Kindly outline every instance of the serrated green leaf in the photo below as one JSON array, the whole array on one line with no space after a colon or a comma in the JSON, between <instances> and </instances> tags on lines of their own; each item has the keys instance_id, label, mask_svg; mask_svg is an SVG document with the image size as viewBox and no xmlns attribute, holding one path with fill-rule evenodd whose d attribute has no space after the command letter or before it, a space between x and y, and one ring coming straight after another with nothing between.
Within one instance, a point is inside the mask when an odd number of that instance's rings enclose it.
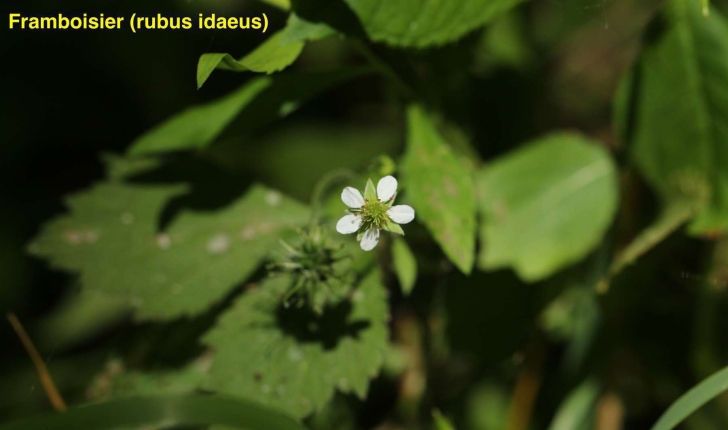
<instances>
[{"instance_id":1,"label":"serrated green leaf","mask_svg":"<svg viewBox=\"0 0 728 430\"><path fill-rule=\"evenodd\" d=\"M395 223L391 221L390 221L386 223L383 226L385 230L386 230L393 233L404 236L405 234L403 230L400 225Z\"/></svg>"},{"instance_id":2,"label":"serrated green leaf","mask_svg":"<svg viewBox=\"0 0 728 430\"><path fill-rule=\"evenodd\" d=\"M104 182L85 192L71 196L66 203L71 212L48 223L29 248L34 255L45 258L55 267L79 273L84 289L106 293L126 300L136 308L136 316L141 319L167 319L202 312L229 292L230 288L243 281L255 270L269 249L276 245L281 233L291 226L306 223L309 210L276 192L261 186L255 186L243 197L226 208L215 212L182 212L164 232L157 230L160 215L165 205L172 197L181 195L187 187L178 185L138 185Z\"/></svg>"},{"instance_id":3,"label":"serrated green leaf","mask_svg":"<svg viewBox=\"0 0 728 430\"><path fill-rule=\"evenodd\" d=\"M410 201L417 212L417 219L422 221L442 248L445 254L464 274L471 273L475 251L475 202L473 182L468 169L464 168L439 133L429 117L420 106L411 106L408 111L408 135L407 148L403 163L403 178Z\"/></svg>"},{"instance_id":4,"label":"serrated green leaf","mask_svg":"<svg viewBox=\"0 0 728 430\"><path fill-rule=\"evenodd\" d=\"M598 244L615 215L618 197L616 166L607 151L594 142L575 134L560 133L547 136L529 144L497 160L483 169L479 177L480 208L484 217L480 234L484 246L479 258L479 266L487 271L512 266L522 279L531 282L545 278L581 258Z\"/></svg>"},{"instance_id":5,"label":"serrated green leaf","mask_svg":"<svg viewBox=\"0 0 728 430\"><path fill-rule=\"evenodd\" d=\"M395 238L392 249L392 253L394 268L401 287L402 291L406 296L410 294L415 284L417 276L417 263L414 255L404 239Z\"/></svg>"},{"instance_id":6,"label":"serrated green leaf","mask_svg":"<svg viewBox=\"0 0 728 430\"><path fill-rule=\"evenodd\" d=\"M370 378L376 375L381 367L388 340L388 307L385 289L380 280L380 272L374 269L361 283L352 296L350 312L346 313L348 301L335 309L326 311L320 321L301 319L292 324L302 331L297 339L292 333L283 330L278 315L296 316L294 308L282 309L281 298L290 286L290 279L283 276L269 279L258 290L244 294L202 340L215 349L215 360L210 371L209 389L253 399L270 406L287 411L295 416L304 417L330 400L335 390L354 393L361 398L365 396ZM315 338L312 329L341 335L328 345Z\"/></svg>"},{"instance_id":7,"label":"serrated green leaf","mask_svg":"<svg viewBox=\"0 0 728 430\"><path fill-rule=\"evenodd\" d=\"M222 424L233 428L251 430L308 430L304 426L279 412L274 412L256 403L228 397L212 395L191 395L189 396L147 397L125 399L73 408L62 413L53 413L36 416L0 426L0 430L36 430L40 429L67 430L117 430L121 428L149 428L177 426L192 426Z\"/></svg>"},{"instance_id":8,"label":"serrated green leaf","mask_svg":"<svg viewBox=\"0 0 728 430\"><path fill-rule=\"evenodd\" d=\"M456 40L471 31L489 22L493 19L521 2L523 0L457 0L439 1L419 0L407 1L353 0L342 0L323 2L316 0L301 0L293 3L293 8L303 17L313 22L323 21L339 31L357 36L362 30L372 40L402 47L425 47L444 44ZM343 1L351 10L353 17L332 16L326 13L337 1ZM317 5L324 11L316 10Z\"/></svg>"},{"instance_id":9,"label":"serrated green leaf","mask_svg":"<svg viewBox=\"0 0 728 430\"><path fill-rule=\"evenodd\" d=\"M202 87L213 71L217 69L238 72L248 71L268 74L285 69L295 61L303 50L304 43L300 41L287 42L282 39L284 33L279 31L251 52L239 60L226 53L207 53L202 55L198 61L197 74L197 83L198 89Z\"/></svg>"},{"instance_id":10,"label":"serrated green leaf","mask_svg":"<svg viewBox=\"0 0 728 430\"><path fill-rule=\"evenodd\" d=\"M658 17L639 61L632 72L633 98L631 108L633 156L642 173L666 201L708 189L711 196L706 206L689 226L689 231L694 234L705 234L728 231L728 163L728 34L728 22L717 10L704 18L699 1L681 0L669 0Z\"/></svg>"},{"instance_id":11,"label":"serrated green leaf","mask_svg":"<svg viewBox=\"0 0 728 430\"><path fill-rule=\"evenodd\" d=\"M233 136L239 140L281 118L285 117L296 110L304 103L316 95L344 82L372 72L372 68L353 68L327 72L284 74L255 78L230 94L207 104L189 108L137 138L128 151L129 155L135 156L182 150L201 149L228 136Z\"/></svg>"},{"instance_id":12,"label":"serrated green leaf","mask_svg":"<svg viewBox=\"0 0 728 430\"><path fill-rule=\"evenodd\" d=\"M672 430L702 406L719 395L725 392L728 387L728 367L717 372L694 387L674 402L650 430Z\"/></svg>"},{"instance_id":13,"label":"serrated green leaf","mask_svg":"<svg viewBox=\"0 0 728 430\"><path fill-rule=\"evenodd\" d=\"M377 193L376 188L373 183L371 179L368 179L367 182L364 193L364 199L370 201L376 201L377 199Z\"/></svg>"}]
</instances>

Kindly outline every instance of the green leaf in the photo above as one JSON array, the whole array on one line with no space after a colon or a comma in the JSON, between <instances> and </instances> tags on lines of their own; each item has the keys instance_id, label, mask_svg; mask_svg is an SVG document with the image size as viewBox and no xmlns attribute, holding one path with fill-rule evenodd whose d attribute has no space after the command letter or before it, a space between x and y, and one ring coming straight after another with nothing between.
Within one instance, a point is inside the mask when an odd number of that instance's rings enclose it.
<instances>
[{"instance_id":1,"label":"green leaf","mask_svg":"<svg viewBox=\"0 0 728 430\"><path fill-rule=\"evenodd\" d=\"M376 188L373 183L371 179L368 179L365 189L364 194L364 199L370 201L376 201L377 199L377 195Z\"/></svg>"},{"instance_id":2,"label":"green leaf","mask_svg":"<svg viewBox=\"0 0 728 430\"><path fill-rule=\"evenodd\" d=\"M220 134L239 113L248 104L273 84L273 79L266 77L261 77L250 81L235 91L217 100L207 104L192 107L175 116L136 139L129 150L129 155L139 155L186 149L202 148L208 145L217 138Z\"/></svg>"},{"instance_id":3,"label":"green leaf","mask_svg":"<svg viewBox=\"0 0 728 430\"><path fill-rule=\"evenodd\" d=\"M275 75L255 78L230 94L204 105L191 107L149 131L135 140L128 151L129 155L137 156L164 152L205 148L216 141L232 136L239 140L293 112L304 103L316 95L342 83L371 72L371 68L353 68L326 72Z\"/></svg>"},{"instance_id":4,"label":"green leaf","mask_svg":"<svg viewBox=\"0 0 728 430\"><path fill-rule=\"evenodd\" d=\"M425 47L444 44L458 39L473 30L486 24L502 13L518 4L523 0L452 0L444 1L414 0L405 2L399 1L363 0L343 0L355 16L345 19L339 16L332 17L325 11L331 9L333 2L322 2L315 0L302 0L293 4L294 9L303 17L313 22L323 21L340 31L356 34L362 30L372 40L402 47ZM316 6L325 10L318 14L314 13ZM353 23L362 27L357 29Z\"/></svg>"},{"instance_id":5,"label":"green leaf","mask_svg":"<svg viewBox=\"0 0 728 430\"><path fill-rule=\"evenodd\" d=\"M483 219L480 236L484 246L479 258L479 266L487 271L512 266L523 280L531 282L545 278L581 258L598 244L614 217L617 206L618 192L616 168L608 152L598 144L578 135L562 133L541 138L497 160L483 169L479 178L480 203Z\"/></svg>"},{"instance_id":6,"label":"green leaf","mask_svg":"<svg viewBox=\"0 0 728 430\"><path fill-rule=\"evenodd\" d=\"M40 415L0 426L0 430L33 430L42 429L65 430L115 430L122 427L147 428L162 426L166 428L172 426L191 426L221 424L235 428L250 430L307 430L304 426L286 416L254 403L238 399L213 395L189 395L191 396L147 397L125 399L73 408L65 412Z\"/></svg>"},{"instance_id":7,"label":"green leaf","mask_svg":"<svg viewBox=\"0 0 728 430\"><path fill-rule=\"evenodd\" d=\"M590 422L592 418L594 410L600 391L599 384L592 380L587 380L580 385L570 393L566 399L560 406L549 427L549 430L579 430L593 427Z\"/></svg>"},{"instance_id":8,"label":"green leaf","mask_svg":"<svg viewBox=\"0 0 728 430\"><path fill-rule=\"evenodd\" d=\"M286 42L282 40L283 32L278 32L272 36L250 53L239 60L235 60L231 55L224 53L206 53L200 57L197 70L197 85L199 90L215 69L226 70L238 72L249 71L270 74L284 69L294 62L303 50L304 43L300 41Z\"/></svg>"},{"instance_id":9,"label":"green leaf","mask_svg":"<svg viewBox=\"0 0 728 430\"><path fill-rule=\"evenodd\" d=\"M390 232L400 235L404 236L405 234L403 230L400 225L391 221L384 223L384 229Z\"/></svg>"},{"instance_id":10,"label":"green leaf","mask_svg":"<svg viewBox=\"0 0 728 430\"><path fill-rule=\"evenodd\" d=\"M650 430L670 430L674 428L702 406L728 389L728 367L717 372L703 381L683 395L678 400L674 402Z\"/></svg>"},{"instance_id":11,"label":"green leaf","mask_svg":"<svg viewBox=\"0 0 728 430\"><path fill-rule=\"evenodd\" d=\"M404 239L395 238L392 249L392 253L394 268L402 290L405 295L409 295L414 287L417 277L417 263L414 255Z\"/></svg>"},{"instance_id":12,"label":"green leaf","mask_svg":"<svg viewBox=\"0 0 728 430\"><path fill-rule=\"evenodd\" d=\"M148 371L130 370L126 369L123 361L117 357L108 361L102 372L97 375L86 390L87 399L91 401L106 401L111 399L144 396L192 394L204 384L212 358L209 354L204 354L182 368Z\"/></svg>"},{"instance_id":13,"label":"green leaf","mask_svg":"<svg viewBox=\"0 0 728 430\"><path fill-rule=\"evenodd\" d=\"M427 114L419 106L411 106L408 111L408 135L407 148L402 167L405 186L410 200L417 213L417 219L422 221L442 248L445 254L464 274L471 273L475 251L475 202L473 181L468 169L464 168L436 128Z\"/></svg>"},{"instance_id":14,"label":"green leaf","mask_svg":"<svg viewBox=\"0 0 728 430\"><path fill-rule=\"evenodd\" d=\"M355 393L360 399L366 395L369 379L377 374L383 362L383 356L388 344L388 307L385 289L380 280L380 271L374 270L362 280L349 301L325 310L320 319L308 315L306 309L284 308L280 300L290 285L290 278L282 276L271 278L258 289L243 295L202 340L216 351L215 360L210 371L210 389L253 399L300 417L307 415L330 400L336 390Z\"/></svg>"},{"instance_id":15,"label":"green leaf","mask_svg":"<svg viewBox=\"0 0 728 430\"><path fill-rule=\"evenodd\" d=\"M263 2L279 8L283 10L289 10L291 5L289 0L258 0Z\"/></svg>"},{"instance_id":16,"label":"green leaf","mask_svg":"<svg viewBox=\"0 0 728 430\"><path fill-rule=\"evenodd\" d=\"M280 32L283 32L279 43L290 43L306 41L313 41L322 39L336 34L336 31L326 24L320 23L312 23L300 17L296 14L292 13L289 18L286 27Z\"/></svg>"},{"instance_id":17,"label":"green leaf","mask_svg":"<svg viewBox=\"0 0 728 430\"><path fill-rule=\"evenodd\" d=\"M710 199L688 228L692 234L706 234L728 231L728 154L728 43L728 22L717 10L704 18L699 1L683 0L669 0L657 20L631 79L632 96L628 114L632 122L631 142L635 161L650 184L667 200L708 190Z\"/></svg>"},{"instance_id":18,"label":"green leaf","mask_svg":"<svg viewBox=\"0 0 728 430\"><path fill-rule=\"evenodd\" d=\"M104 181L88 191L71 196L67 201L70 213L47 223L29 248L32 254L48 259L54 267L80 273L82 285L86 290L102 292L125 300L136 308L136 316L141 319L168 319L201 312L222 298L235 286L252 274L271 247L276 246L278 238L289 227L306 223L309 210L276 192L261 186L254 186L246 195L227 207L216 212L181 212L164 232L158 230L159 218L168 200L184 193L187 186L173 185L136 185Z\"/></svg>"},{"instance_id":19,"label":"green leaf","mask_svg":"<svg viewBox=\"0 0 728 430\"><path fill-rule=\"evenodd\" d=\"M441 414L439 410L435 410L433 413L433 418L436 430L455 430L454 426L450 422L445 416Z\"/></svg>"}]
</instances>

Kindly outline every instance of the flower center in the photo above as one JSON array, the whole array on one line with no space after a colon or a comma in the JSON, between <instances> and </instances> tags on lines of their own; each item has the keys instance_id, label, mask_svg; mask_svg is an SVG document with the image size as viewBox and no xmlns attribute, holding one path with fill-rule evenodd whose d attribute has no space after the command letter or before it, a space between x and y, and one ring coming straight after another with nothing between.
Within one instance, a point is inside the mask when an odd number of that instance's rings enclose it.
<instances>
[{"instance_id":1,"label":"flower center","mask_svg":"<svg viewBox=\"0 0 728 430\"><path fill-rule=\"evenodd\" d=\"M367 201L363 207L362 214L363 222L369 226L381 227L388 219L387 210L389 209L387 205L377 200L370 200L372 201Z\"/></svg>"}]
</instances>

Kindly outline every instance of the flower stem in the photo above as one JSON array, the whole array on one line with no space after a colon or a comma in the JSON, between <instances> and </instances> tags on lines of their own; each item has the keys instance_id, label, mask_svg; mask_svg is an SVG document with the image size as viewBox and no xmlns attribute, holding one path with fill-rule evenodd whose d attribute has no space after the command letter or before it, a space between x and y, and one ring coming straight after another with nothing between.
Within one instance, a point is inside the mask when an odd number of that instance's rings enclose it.
<instances>
[{"instance_id":1,"label":"flower stem","mask_svg":"<svg viewBox=\"0 0 728 430\"><path fill-rule=\"evenodd\" d=\"M319 221L324 196L326 191L335 184L347 180L352 180L357 177L354 172L348 169L338 169L328 173L320 179L314 188L311 198L311 205L312 209L310 222L312 226L317 225Z\"/></svg>"}]
</instances>

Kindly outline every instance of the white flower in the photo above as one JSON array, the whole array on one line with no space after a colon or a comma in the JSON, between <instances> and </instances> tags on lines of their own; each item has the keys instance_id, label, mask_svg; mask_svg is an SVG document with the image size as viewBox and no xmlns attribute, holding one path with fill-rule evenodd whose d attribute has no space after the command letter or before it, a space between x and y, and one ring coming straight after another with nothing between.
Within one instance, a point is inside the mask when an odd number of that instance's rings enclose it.
<instances>
[{"instance_id":1,"label":"white flower","mask_svg":"<svg viewBox=\"0 0 728 430\"><path fill-rule=\"evenodd\" d=\"M347 186L342 192L342 200L348 207L349 214L338 220L336 228L339 233L348 234L359 232L357 238L360 242L361 248L366 251L372 250L378 244L380 230L384 229L397 234L404 234L399 224L406 224L414 220L415 214L413 207L405 205L393 205L397 192L397 180L391 176L386 176L379 181L375 191L372 181L368 180L364 195L357 189Z\"/></svg>"}]
</instances>

